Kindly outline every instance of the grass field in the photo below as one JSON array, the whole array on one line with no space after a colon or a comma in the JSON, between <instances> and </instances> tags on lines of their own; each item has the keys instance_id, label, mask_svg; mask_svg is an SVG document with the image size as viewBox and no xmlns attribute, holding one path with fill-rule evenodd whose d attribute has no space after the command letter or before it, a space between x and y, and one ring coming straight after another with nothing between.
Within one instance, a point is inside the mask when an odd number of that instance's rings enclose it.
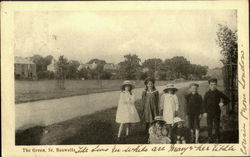
<instances>
[{"instance_id":1,"label":"grass field","mask_svg":"<svg viewBox=\"0 0 250 157\"><path fill-rule=\"evenodd\" d=\"M17 104L26 102L42 100L59 98L64 97L94 93L109 91L115 90L119 90L121 85L123 81L121 80L65 80L65 89L63 90L58 89L56 85L57 85L57 81L55 80L32 81L22 81L16 80L15 83L15 103ZM144 85L143 81L137 80L134 81L136 87L143 87ZM168 82L164 81L157 81L156 84L157 86L166 84Z\"/></svg>"},{"instance_id":2,"label":"grass field","mask_svg":"<svg viewBox=\"0 0 250 157\"><path fill-rule=\"evenodd\" d=\"M118 142L115 139L117 135L119 125L115 121L116 107L101 111L99 111L93 114L77 117L73 119L58 123L50 125L45 127L41 126L34 127L23 131L16 131L16 144L19 145L59 145L82 144L114 144ZM119 143L122 144L143 144L147 143L147 137L145 133L145 128L144 124L140 123L132 124L132 132L130 136L122 139ZM220 143L238 143L238 129L234 126L228 126L227 129L221 131L222 133ZM177 93L180 103L180 116L185 119L185 103L184 95L188 92L187 88L182 88ZM206 119L202 117L201 124L201 133L200 142L205 144L207 135L206 126ZM200 87L200 94L204 95L208 88L207 84L202 84ZM141 100L136 101L136 107L140 115L141 111L142 111ZM222 86L219 86L219 89L222 90ZM44 133L46 129L49 133Z\"/></svg>"}]
</instances>

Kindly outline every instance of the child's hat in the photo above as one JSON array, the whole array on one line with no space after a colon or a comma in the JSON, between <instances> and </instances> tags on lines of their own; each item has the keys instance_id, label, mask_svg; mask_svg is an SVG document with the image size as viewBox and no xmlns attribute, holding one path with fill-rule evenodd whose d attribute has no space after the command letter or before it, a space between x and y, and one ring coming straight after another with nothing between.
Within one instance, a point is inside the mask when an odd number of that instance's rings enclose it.
<instances>
[{"instance_id":1,"label":"child's hat","mask_svg":"<svg viewBox=\"0 0 250 157\"><path fill-rule=\"evenodd\" d=\"M216 84L218 80L216 78L212 78L208 80L208 83L215 82Z\"/></svg>"},{"instance_id":2,"label":"child's hat","mask_svg":"<svg viewBox=\"0 0 250 157\"><path fill-rule=\"evenodd\" d=\"M183 122L185 120L183 120L179 117L175 117L173 121L174 123Z\"/></svg>"},{"instance_id":3,"label":"child's hat","mask_svg":"<svg viewBox=\"0 0 250 157\"><path fill-rule=\"evenodd\" d=\"M122 85L122 87L123 89L125 85L130 85L132 89L133 87L134 89L134 86L132 82L128 80L125 80Z\"/></svg>"},{"instance_id":4,"label":"child's hat","mask_svg":"<svg viewBox=\"0 0 250 157\"><path fill-rule=\"evenodd\" d=\"M149 81L153 83L154 85L155 81L153 78L149 77L145 79L144 83L146 86Z\"/></svg>"},{"instance_id":5,"label":"child's hat","mask_svg":"<svg viewBox=\"0 0 250 157\"><path fill-rule=\"evenodd\" d=\"M158 122L166 123L164 119L163 120L163 116L156 116L153 121L152 124Z\"/></svg>"},{"instance_id":6,"label":"child's hat","mask_svg":"<svg viewBox=\"0 0 250 157\"><path fill-rule=\"evenodd\" d=\"M199 84L195 83L192 83L188 86L190 87L194 86L199 87Z\"/></svg>"},{"instance_id":7,"label":"child's hat","mask_svg":"<svg viewBox=\"0 0 250 157\"><path fill-rule=\"evenodd\" d=\"M162 91L167 92L169 90L174 90L175 92L179 90L173 85L175 84L168 84L164 87L166 88Z\"/></svg>"}]
</instances>

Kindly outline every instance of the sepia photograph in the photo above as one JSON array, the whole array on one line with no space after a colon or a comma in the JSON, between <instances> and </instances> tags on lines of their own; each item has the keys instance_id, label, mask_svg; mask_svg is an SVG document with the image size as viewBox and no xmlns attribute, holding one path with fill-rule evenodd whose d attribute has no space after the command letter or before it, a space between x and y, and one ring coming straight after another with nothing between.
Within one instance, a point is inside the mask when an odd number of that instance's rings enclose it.
<instances>
[{"instance_id":1,"label":"sepia photograph","mask_svg":"<svg viewBox=\"0 0 250 157\"><path fill-rule=\"evenodd\" d=\"M40 8L44 3L26 3L24 8L18 6L18 2L3 6L2 15L6 26L11 26L2 35L5 42L2 42L5 62L2 58L2 72L6 77L2 84L5 91L3 105L5 113L1 118L9 119L5 123L6 150L13 149L13 154L22 153L29 156L35 155L43 156L49 153L56 155L79 155L83 154L92 156L109 155L143 155L190 155L235 155L239 152L244 155L249 154L249 134L248 69L249 56L247 38L243 34L247 32L243 18L244 9L239 9L243 3L228 3L224 8L221 1L216 9L209 3L197 3L201 6L193 6L181 7L182 3L166 2L114 2L108 3L100 2L66 3L51 3L46 4L47 8Z\"/></svg>"},{"instance_id":2,"label":"sepia photograph","mask_svg":"<svg viewBox=\"0 0 250 157\"><path fill-rule=\"evenodd\" d=\"M16 111L15 116L16 136L15 140L16 145L22 145L99 144L126 144L217 143L238 143L237 92L237 12L233 10L206 11L193 10L189 11L110 11L84 12L24 12L19 11L14 13L14 28L15 42L14 53L15 97Z\"/></svg>"}]
</instances>

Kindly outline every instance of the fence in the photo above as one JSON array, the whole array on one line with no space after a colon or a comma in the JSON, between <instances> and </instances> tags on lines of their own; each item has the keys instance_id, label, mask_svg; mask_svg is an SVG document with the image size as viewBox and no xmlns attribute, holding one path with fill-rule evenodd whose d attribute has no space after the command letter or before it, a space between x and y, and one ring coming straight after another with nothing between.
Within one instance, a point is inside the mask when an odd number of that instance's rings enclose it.
<instances>
[{"instance_id":1,"label":"fence","mask_svg":"<svg viewBox=\"0 0 250 157\"><path fill-rule=\"evenodd\" d=\"M237 65L238 64L230 62L232 63L224 63L223 74L223 78L226 95L229 96L229 97L231 101L229 105L227 107L227 113L232 113L237 114L238 112L238 78L237 69Z\"/></svg>"}]
</instances>

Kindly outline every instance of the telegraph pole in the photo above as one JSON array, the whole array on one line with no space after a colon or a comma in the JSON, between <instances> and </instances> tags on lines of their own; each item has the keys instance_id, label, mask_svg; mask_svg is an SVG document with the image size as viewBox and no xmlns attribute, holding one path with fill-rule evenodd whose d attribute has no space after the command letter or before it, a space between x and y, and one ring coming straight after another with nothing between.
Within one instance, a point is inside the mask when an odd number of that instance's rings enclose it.
<instances>
[{"instance_id":1,"label":"telegraph pole","mask_svg":"<svg viewBox=\"0 0 250 157\"><path fill-rule=\"evenodd\" d=\"M156 57L155 59L154 72L154 79L156 79Z\"/></svg>"}]
</instances>

